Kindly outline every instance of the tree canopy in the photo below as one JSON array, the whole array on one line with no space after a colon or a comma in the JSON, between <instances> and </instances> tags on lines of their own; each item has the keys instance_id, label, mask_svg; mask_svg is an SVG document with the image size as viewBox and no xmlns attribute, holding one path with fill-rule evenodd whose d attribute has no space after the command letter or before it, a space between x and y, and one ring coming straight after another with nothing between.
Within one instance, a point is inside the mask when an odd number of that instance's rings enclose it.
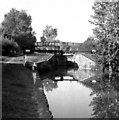
<instances>
[{"instance_id":1,"label":"tree canopy","mask_svg":"<svg viewBox=\"0 0 119 120\"><path fill-rule=\"evenodd\" d=\"M112 2L106 1L108 2L99 1L101 2L95 2L93 7L92 7L94 11L94 15L92 15L93 21L89 21L96 26L93 30L93 32L95 36L95 38L98 42L98 52L102 57L101 56L102 63L105 67L106 64L109 68L110 65L112 68L116 66L118 60L116 60L117 56L118 56L119 46L119 2Z\"/></svg>"},{"instance_id":2,"label":"tree canopy","mask_svg":"<svg viewBox=\"0 0 119 120\"><path fill-rule=\"evenodd\" d=\"M45 28L45 30L43 30L43 37L41 37L41 41L55 40L55 39L57 36L57 29L52 27L53 26L48 26L48 24Z\"/></svg>"},{"instance_id":3,"label":"tree canopy","mask_svg":"<svg viewBox=\"0 0 119 120\"><path fill-rule=\"evenodd\" d=\"M20 49L17 43L13 41L0 37L0 48L2 48L0 52L3 53L1 54L6 56L7 55L16 55L20 53Z\"/></svg>"},{"instance_id":4,"label":"tree canopy","mask_svg":"<svg viewBox=\"0 0 119 120\"><path fill-rule=\"evenodd\" d=\"M6 34L12 36L13 39L18 43L22 50L23 50L28 47L28 49L30 45L32 49L34 43L36 40L35 36L35 32L32 29L31 24L32 20L30 14L29 16L25 10L23 10L19 11L13 8L8 13L4 15L4 19L2 23L1 22L0 33L2 35ZM31 45L32 42L32 47Z\"/></svg>"},{"instance_id":5,"label":"tree canopy","mask_svg":"<svg viewBox=\"0 0 119 120\"><path fill-rule=\"evenodd\" d=\"M87 38L88 39L84 41L83 45L87 50L92 51L94 48L96 50L97 49L96 46L97 42L95 40L94 36L90 36Z\"/></svg>"}]
</instances>

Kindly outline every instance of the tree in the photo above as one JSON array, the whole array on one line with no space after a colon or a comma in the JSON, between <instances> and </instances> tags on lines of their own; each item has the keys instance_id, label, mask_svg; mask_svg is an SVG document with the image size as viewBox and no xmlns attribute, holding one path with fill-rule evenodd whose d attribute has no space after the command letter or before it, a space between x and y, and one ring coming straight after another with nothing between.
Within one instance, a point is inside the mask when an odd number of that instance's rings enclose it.
<instances>
[{"instance_id":1,"label":"tree","mask_svg":"<svg viewBox=\"0 0 119 120\"><path fill-rule=\"evenodd\" d=\"M111 72L115 66L117 66L115 62L114 64L114 59L118 58L117 57L119 44L118 45L119 39L119 2L105 2L101 1L99 2L95 2L93 7L92 7L94 11L94 15L92 16L93 20L94 21L89 21L96 26L93 30L93 32L95 36L95 38L98 42L98 54L100 54L102 62L103 68L107 67Z\"/></svg>"},{"instance_id":2,"label":"tree","mask_svg":"<svg viewBox=\"0 0 119 120\"><path fill-rule=\"evenodd\" d=\"M84 46L88 51L93 51L91 50L96 49L96 44L97 44L93 36L89 36L86 41L85 40L83 44Z\"/></svg>"},{"instance_id":3,"label":"tree","mask_svg":"<svg viewBox=\"0 0 119 120\"><path fill-rule=\"evenodd\" d=\"M14 55L19 53L20 52L19 47L17 43L13 41L0 37L0 48L2 48L1 51L2 55L6 55L4 56L9 55Z\"/></svg>"},{"instance_id":4,"label":"tree","mask_svg":"<svg viewBox=\"0 0 119 120\"><path fill-rule=\"evenodd\" d=\"M46 40L46 39L43 35L41 38L41 42L45 42Z\"/></svg>"},{"instance_id":5,"label":"tree","mask_svg":"<svg viewBox=\"0 0 119 120\"><path fill-rule=\"evenodd\" d=\"M100 81L99 77L98 80L99 78L100 83L98 82L96 87L92 87L93 93L92 91L91 96L94 95L93 99L90 104L93 108L93 118L118 118L119 116L119 103L118 105L119 101L119 86L118 82L119 84L118 78L119 80L119 76L117 74L116 76L114 75L109 78L109 76L105 75L103 75ZM112 82L107 82L110 81Z\"/></svg>"},{"instance_id":6,"label":"tree","mask_svg":"<svg viewBox=\"0 0 119 120\"><path fill-rule=\"evenodd\" d=\"M15 40L20 46L24 53L25 49L30 49L31 51L31 53L34 49L34 45L36 41L36 37L31 34L33 33L30 33L26 34L22 34L18 36L16 36Z\"/></svg>"},{"instance_id":7,"label":"tree","mask_svg":"<svg viewBox=\"0 0 119 120\"><path fill-rule=\"evenodd\" d=\"M57 36L57 29L52 27L53 26L49 26L47 25L45 29L44 31L43 29L43 36L47 42L47 40L54 40L55 40L55 39Z\"/></svg>"},{"instance_id":8,"label":"tree","mask_svg":"<svg viewBox=\"0 0 119 120\"><path fill-rule=\"evenodd\" d=\"M29 47L29 45L29 42L34 44L35 39L36 41L35 34L32 29L31 24L31 16L27 14L25 10L23 10L19 11L13 8L12 8L9 13L5 14L4 19L1 25L0 30L0 34L4 35L5 34L12 36L13 39L14 37L14 39L19 45L22 49L23 50L28 47ZM27 43L28 43L28 44L24 44L26 45L23 47L21 46L23 46L22 43ZM25 41L30 41L28 42Z\"/></svg>"},{"instance_id":9,"label":"tree","mask_svg":"<svg viewBox=\"0 0 119 120\"><path fill-rule=\"evenodd\" d=\"M104 74L99 77L99 76L95 78L96 82L97 83L92 83L92 79L90 79L86 81L82 81L82 84L91 89L92 89L92 91L90 95L93 98L90 104L88 105L91 106L92 106L92 114L91 119L102 118L102 119L109 118L119 118L119 75L117 74L112 74L112 75L110 78L108 74Z\"/></svg>"}]
</instances>

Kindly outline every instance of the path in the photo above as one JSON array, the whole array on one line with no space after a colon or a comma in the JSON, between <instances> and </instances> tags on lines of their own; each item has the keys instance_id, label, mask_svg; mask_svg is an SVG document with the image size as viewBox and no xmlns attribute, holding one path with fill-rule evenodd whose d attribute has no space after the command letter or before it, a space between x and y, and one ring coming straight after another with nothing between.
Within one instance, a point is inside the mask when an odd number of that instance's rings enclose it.
<instances>
[{"instance_id":1,"label":"path","mask_svg":"<svg viewBox=\"0 0 119 120\"><path fill-rule=\"evenodd\" d=\"M33 63L33 62L38 63L45 61L47 61L54 56L52 55L54 54L41 54L37 55L31 55L27 56L27 61ZM11 64L23 64L24 63L24 59L23 56L15 57L7 57L1 56L0 61L0 63Z\"/></svg>"},{"instance_id":2,"label":"path","mask_svg":"<svg viewBox=\"0 0 119 120\"><path fill-rule=\"evenodd\" d=\"M12 58L10 58L12 59L4 63L10 64L14 64L12 63L17 64L23 64L23 61L16 61L16 58L14 57Z\"/></svg>"},{"instance_id":3,"label":"path","mask_svg":"<svg viewBox=\"0 0 119 120\"><path fill-rule=\"evenodd\" d=\"M41 63L39 62L47 61L53 57L55 55L52 54L48 56L46 56L43 58L39 59L36 63Z\"/></svg>"},{"instance_id":4,"label":"path","mask_svg":"<svg viewBox=\"0 0 119 120\"><path fill-rule=\"evenodd\" d=\"M16 57L6 57L6 60L4 61L0 60L0 63L11 64L23 64L23 60L21 61L16 61Z\"/></svg>"}]
</instances>

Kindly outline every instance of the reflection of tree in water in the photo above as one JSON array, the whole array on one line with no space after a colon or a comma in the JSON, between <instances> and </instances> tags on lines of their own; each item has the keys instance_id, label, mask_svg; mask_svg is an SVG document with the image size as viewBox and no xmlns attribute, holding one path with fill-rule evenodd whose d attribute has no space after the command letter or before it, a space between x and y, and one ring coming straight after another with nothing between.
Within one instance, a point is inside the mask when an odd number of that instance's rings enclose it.
<instances>
[{"instance_id":1,"label":"reflection of tree in water","mask_svg":"<svg viewBox=\"0 0 119 120\"><path fill-rule=\"evenodd\" d=\"M93 112L92 116L95 118L119 118L119 76L115 75L112 75L110 79L110 81L108 75L104 75L101 79L97 79L95 84L93 83L91 83L91 80L87 85L86 81L84 84L88 87L91 87L93 91L90 96L95 95L95 97L93 97L93 101L90 104L90 106L93 106Z\"/></svg>"},{"instance_id":2,"label":"reflection of tree in water","mask_svg":"<svg viewBox=\"0 0 119 120\"><path fill-rule=\"evenodd\" d=\"M51 90L58 88L58 81L55 81L55 77L57 77L62 78L58 80L61 81L63 81L63 76L68 75L66 76L70 76L71 75L67 74L68 69L58 69L58 70L50 72L46 74L40 75L40 77L42 81L42 83L44 87L47 92L49 91L53 91Z\"/></svg>"},{"instance_id":3,"label":"reflection of tree in water","mask_svg":"<svg viewBox=\"0 0 119 120\"><path fill-rule=\"evenodd\" d=\"M53 91L51 90L58 88L57 81L49 80L51 79L45 79L47 80L43 80L43 82L42 82L44 87L47 92L49 91Z\"/></svg>"},{"instance_id":4,"label":"reflection of tree in water","mask_svg":"<svg viewBox=\"0 0 119 120\"><path fill-rule=\"evenodd\" d=\"M57 82L59 81L63 81L65 76L70 77L68 78L72 77L74 78L72 79L77 81L77 75L78 77L78 81L80 77L80 81L81 80L88 78L95 75L93 74L95 73L89 72L91 71L86 71L76 70L72 68L73 69L61 69L54 71L48 73L44 75L45 74L41 75L40 76L40 77L42 80L43 85L46 91L51 91L56 88L58 88ZM59 77L60 79L57 81L55 81L55 77ZM70 82L70 79L69 80Z\"/></svg>"},{"instance_id":5,"label":"reflection of tree in water","mask_svg":"<svg viewBox=\"0 0 119 120\"><path fill-rule=\"evenodd\" d=\"M68 74L73 75L74 78L80 81L87 79L94 76L95 74L95 73L89 70L79 70L81 69L76 70L72 69L72 70L67 71Z\"/></svg>"}]
</instances>

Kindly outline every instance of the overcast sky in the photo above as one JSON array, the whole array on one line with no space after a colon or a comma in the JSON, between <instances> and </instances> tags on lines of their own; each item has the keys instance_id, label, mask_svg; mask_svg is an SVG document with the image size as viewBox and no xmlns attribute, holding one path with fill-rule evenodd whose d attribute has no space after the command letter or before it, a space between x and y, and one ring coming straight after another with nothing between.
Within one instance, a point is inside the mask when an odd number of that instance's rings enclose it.
<instances>
[{"instance_id":1,"label":"overcast sky","mask_svg":"<svg viewBox=\"0 0 119 120\"><path fill-rule=\"evenodd\" d=\"M84 42L87 38L88 36L93 34L92 31L93 26L87 21L92 18L89 16L93 14L92 6L94 1L95 0L0 0L0 23L2 22L4 18L4 14L9 12L11 8L17 8L15 9L20 10L22 9L27 11L27 13L31 15L32 19L32 25L33 29L36 33L37 41L40 41L40 36L42 36L42 32L45 28L46 25L50 25L58 29L58 34L57 39L62 40L60 41L77 42Z\"/></svg>"}]
</instances>

